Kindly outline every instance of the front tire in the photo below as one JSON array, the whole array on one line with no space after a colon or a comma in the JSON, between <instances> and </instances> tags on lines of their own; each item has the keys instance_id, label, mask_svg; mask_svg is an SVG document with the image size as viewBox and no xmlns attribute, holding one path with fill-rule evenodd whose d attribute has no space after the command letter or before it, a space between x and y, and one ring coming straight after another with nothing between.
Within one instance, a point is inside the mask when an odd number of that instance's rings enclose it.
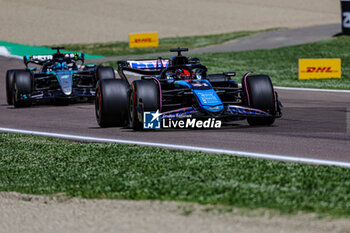
<instances>
[{"instance_id":1,"label":"front tire","mask_svg":"<svg viewBox=\"0 0 350 233\"><path fill-rule=\"evenodd\" d=\"M102 127L123 126L127 126L128 116L128 93L129 87L128 83L124 80L118 79L108 79L106 80L99 80L97 84L96 92L95 109L97 123Z\"/></svg>"},{"instance_id":2,"label":"front tire","mask_svg":"<svg viewBox=\"0 0 350 233\"><path fill-rule=\"evenodd\" d=\"M156 84L154 80L135 80L131 85L129 93L129 123L130 127L136 131L143 130L143 111L155 111L159 110L160 104L160 97L159 88L157 84Z\"/></svg>"},{"instance_id":3,"label":"front tire","mask_svg":"<svg viewBox=\"0 0 350 233\"><path fill-rule=\"evenodd\" d=\"M264 111L272 115L276 115L276 100L274 91L272 83L270 77L266 75L250 75L252 76L247 76L243 78L242 82L242 86L246 93L247 101L248 106L257 109ZM275 118L273 117L248 117L247 120L250 126L266 126L274 124Z\"/></svg>"},{"instance_id":4,"label":"front tire","mask_svg":"<svg viewBox=\"0 0 350 233\"><path fill-rule=\"evenodd\" d=\"M31 102L32 84L32 80L31 73L27 71L23 70L19 70L21 71L16 71L14 75L13 92L13 103L15 107L27 107L31 105L32 101Z\"/></svg>"},{"instance_id":5,"label":"front tire","mask_svg":"<svg viewBox=\"0 0 350 233\"><path fill-rule=\"evenodd\" d=\"M13 91L14 76L15 72L19 71L23 71L24 70L14 69L12 70L7 70L6 75L6 93L7 101L8 105L13 105L13 95L14 89Z\"/></svg>"}]
</instances>

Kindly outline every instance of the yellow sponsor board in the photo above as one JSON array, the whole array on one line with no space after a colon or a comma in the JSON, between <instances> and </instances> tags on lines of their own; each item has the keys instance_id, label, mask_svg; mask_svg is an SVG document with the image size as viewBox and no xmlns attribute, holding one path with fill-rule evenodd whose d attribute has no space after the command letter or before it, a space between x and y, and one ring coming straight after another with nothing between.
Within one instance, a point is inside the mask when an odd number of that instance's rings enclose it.
<instances>
[{"instance_id":1,"label":"yellow sponsor board","mask_svg":"<svg viewBox=\"0 0 350 233\"><path fill-rule=\"evenodd\" d=\"M320 79L337 78L341 78L341 59L299 59L299 80L314 79Z\"/></svg>"},{"instance_id":2,"label":"yellow sponsor board","mask_svg":"<svg viewBox=\"0 0 350 233\"><path fill-rule=\"evenodd\" d=\"M159 43L158 38L158 34L157 32L153 32L151 33L135 33L129 34L129 47L131 48L142 47L140 48L151 47L158 47Z\"/></svg>"}]
</instances>

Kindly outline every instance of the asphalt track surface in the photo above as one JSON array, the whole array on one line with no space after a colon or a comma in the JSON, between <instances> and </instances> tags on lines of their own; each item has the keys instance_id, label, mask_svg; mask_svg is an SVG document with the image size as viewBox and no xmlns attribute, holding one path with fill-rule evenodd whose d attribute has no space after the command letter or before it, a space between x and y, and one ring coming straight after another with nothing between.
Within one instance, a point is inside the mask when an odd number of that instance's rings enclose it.
<instances>
[{"instance_id":1,"label":"asphalt track surface","mask_svg":"<svg viewBox=\"0 0 350 233\"><path fill-rule=\"evenodd\" d=\"M327 25L323 25L306 27L302 28L288 29L277 30L259 33L251 36L245 37L240 38L220 45L211 46L204 48L199 48L191 51L193 54L221 52L238 51L254 50L261 49L270 49L302 44L320 41L330 39L337 35L341 32L341 24L329 24Z\"/></svg>"},{"instance_id":2,"label":"asphalt track surface","mask_svg":"<svg viewBox=\"0 0 350 233\"><path fill-rule=\"evenodd\" d=\"M246 121L239 121L232 123L225 123L222 129L192 130L181 129L135 132L127 128L100 128L96 122L93 104L73 104L66 106L38 105L27 108L15 108L6 104L5 76L6 70L12 68L24 68L21 60L10 58L0 57L0 83L2 83L0 91L0 127L27 130L95 137L163 143L181 145L206 147L222 149L283 155L347 162L350 162L350 136L348 126L350 121L347 107L350 102L350 93L318 92L287 90L278 90L279 97L284 106L283 117L277 120L272 127L249 127Z\"/></svg>"}]
</instances>

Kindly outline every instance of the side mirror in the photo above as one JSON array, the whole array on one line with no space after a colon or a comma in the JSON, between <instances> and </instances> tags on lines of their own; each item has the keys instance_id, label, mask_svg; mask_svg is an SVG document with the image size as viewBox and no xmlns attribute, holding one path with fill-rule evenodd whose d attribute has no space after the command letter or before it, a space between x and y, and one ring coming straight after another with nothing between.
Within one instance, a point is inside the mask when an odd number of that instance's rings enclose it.
<instances>
[{"instance_id":1,"label":"side mirror","mask_svg":"<svg viewBox=\"0 0 350 233\"><path fill-rule=\"evenodd\" d=\"M35 67L26 67L27 72L28 71L32 71L32 72L37 70L37 68Z\"/></svg>"},{"instance_id":2,"label":"side mirror","mask_svg":"<svg viewBox=\"0 0 350 233\"><path fill-rule=\"evenodd\" d=\"M236 72L225 72L223 73L225 76L232 77L236 76Z\"/></svg>"},{"instance_id":3,"label":"side mirror","mask_svg":"<svg viewBox=\"0 0 350 233\"><path fill-rule=\"evenodd\" d=\"M94 64L85 64L85 67L90 68L95 68L97 66Z\"/></svg>"},{"instance_id":4,"label":"side mirror","mask_svg":"<svg viewBox=\"0 0 350 233\"><path fill-rule=\"evenodd\" d=\"M189 63L192 64L200 64L200 59L198 58L189 58Z\"/></svg>"}]
</instances>

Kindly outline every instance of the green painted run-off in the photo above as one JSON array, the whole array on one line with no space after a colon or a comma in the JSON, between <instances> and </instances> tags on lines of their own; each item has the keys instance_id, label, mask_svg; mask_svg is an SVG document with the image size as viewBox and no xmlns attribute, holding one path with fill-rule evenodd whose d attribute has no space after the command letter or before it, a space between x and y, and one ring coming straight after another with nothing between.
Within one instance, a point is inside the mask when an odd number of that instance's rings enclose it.
<instances>
[{"instance_id":1,"label":"green painted run-off","mask_svg":"<svg viewBox=\"0 0 350 233\"><path fill-rule=\"evenodd\" d=\"M10 55L18 56L35 55L47 55L55 53L55 51L50 48L40 46L36 46L26 45L8 42L4 41L0 41L0 46L2 46L6 48L10 53ZM104 56L84 54L86 59L102 58ZM79 52L77 51L70 51L62 50L63 53L68 53Z\"/></svg>"}]
</instances>

